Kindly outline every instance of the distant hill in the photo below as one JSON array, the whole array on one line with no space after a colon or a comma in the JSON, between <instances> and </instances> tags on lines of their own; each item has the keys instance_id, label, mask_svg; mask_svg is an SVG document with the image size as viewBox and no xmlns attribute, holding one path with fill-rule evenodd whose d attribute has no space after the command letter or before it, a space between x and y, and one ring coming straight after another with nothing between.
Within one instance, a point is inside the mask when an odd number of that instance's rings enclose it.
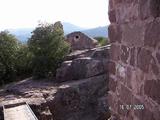
<instances>
[{"instance_id":1,"label":"distant hill","mask_svg":"<svg viewBox=\"0 0 160 120\"><path fill-rule=\"evenodd\" d=\"M83 28L72 24L71 23L63 22L62 25L63 23L63 27L65 35L75 31L82 31L86 29L87 28Z\"/></svg>"},{"instance_id":2,"label":"distant hill","mask_svg":"<svg viewBox=\"0 0 160 120\"><path fill-rule=\"evenodd\" d=\"M91 37L95 37L100 36L107 37L108 35L108 31L107 27L99 27L91 29L88 29L77 26L66 22L65 22L61 24L63 24L63 26L65 35L75 31L80 31L86 34ZM26 42L31 35L31 32L35 29L33 28L25 28L21 29L9 29L10 32L18 38L16 39L18 39L23 42Z\"/></svg>"},{"instance_id":3,"label":"distant hill","mask_svg":"<svg viewBox=\"0 0 160 120\"><path fill-rule=\"evenodd\" d=\"M35 29L33 28L24 28L20 29L9 29L10 33L16 36L17 38L18 39L23 42L26 42L31 35L31 32Z\"/></svg>"},{"instance_id":4,"label":"distant hill","mask_svg":"<svg viewBox=\"0 0 160 120\"><path fill-rule=\"evenodd\" d=\"M107 26L105 27L99 27L91 29L81 31L91 37L98 37L96 36L108 37L108 27Z\"/></svg>"}]
</instances>

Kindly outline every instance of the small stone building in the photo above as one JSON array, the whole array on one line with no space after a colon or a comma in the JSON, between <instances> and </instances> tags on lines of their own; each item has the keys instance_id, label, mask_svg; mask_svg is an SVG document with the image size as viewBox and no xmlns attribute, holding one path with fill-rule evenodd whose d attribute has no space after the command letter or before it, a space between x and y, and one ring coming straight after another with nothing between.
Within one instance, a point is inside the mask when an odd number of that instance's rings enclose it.
<instances>
[{"instance_id":1,"label":"small stone building","mask_svg":"<svg viewBox=\"0 0 160 120\"><path fill-rule=\"evenodd\" d=\"M83 33L78 31L79 32L74 32L67 35L66 38L66 40L69 44L70 42L71 48L73 51L75 50L78 50L91 49L96 47L98 43L97 40L96 40L92 38L91 38Z\"/></svg>"}]
</instances>

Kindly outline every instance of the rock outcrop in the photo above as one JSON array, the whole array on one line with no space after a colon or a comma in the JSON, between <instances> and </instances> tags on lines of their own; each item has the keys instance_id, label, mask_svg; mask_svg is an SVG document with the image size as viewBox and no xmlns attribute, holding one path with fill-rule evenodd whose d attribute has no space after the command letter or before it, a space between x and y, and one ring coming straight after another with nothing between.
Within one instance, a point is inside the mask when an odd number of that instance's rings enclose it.
<instances>
[{"instance_id":1,"label":"rock outcrop","mask_svg":"<svg viewBox=\"0 0 160 120\"><path fill-rule=\"evenodd\" d=\"M88 78L96 76L107 73L107 68L106 70L107 63L109 56L108 52L109 50L109 46L105 46L107 47L102 47L94 49L93 49L86 51L78 51L76 54L76 50L74 53L72 53L66 57L66 61L63 62L61 67L57 70L57 73L56 78L57 82L62 82L67 81L78 80L86 78Z\"/></svg>"},{"instance_id":2,"label":"rock outcrop","mask_svg":"<svg viewBox=\"0 0 160 120\"><path fill-rule=\"evenodd\" d=\"M105 75L101 75L99 76L98 76L86 79L82 79L82 80L70 83L60 86L58 91L55 95L54 100L49 102L51 108L50 109L53 114L54 112L54 119L57 120L99 120L101 119L99 118L104 118L100 120L104 120L107 115L109 116L108 104L107 101L103 100L102 97L103 99L106 95L105 92L106 92L108 88L106 87L105 86L107 78L107 76Z\"/></svg>"},{"instance_id":3,"label":"rock outcrop","mask_svg":"<svg viewBox=\"0 0 160 120\"><path fill-rule=\"evenodd\" d=\"M106 63L108 60L108 50L109 46L105 46L107 47L98 48L90 50L75 52L73 56L73 53L66 57L66 61L64 61L61 66L57 71L57 83L52 82L47 80L41 80L37 81L32 79L32 78L6 86L4 90L0 92L0 106L7 104L11 104L21 102L27 102L39 120L105 120L110 117L109 109L107 101L107 93L108 89L107 85L108 81L108 76L107 71L105 68ZM2 116L2 110L0 108L0 116ZM80 57L78 53L81 53Z\"/></svg>"}]
</instances>

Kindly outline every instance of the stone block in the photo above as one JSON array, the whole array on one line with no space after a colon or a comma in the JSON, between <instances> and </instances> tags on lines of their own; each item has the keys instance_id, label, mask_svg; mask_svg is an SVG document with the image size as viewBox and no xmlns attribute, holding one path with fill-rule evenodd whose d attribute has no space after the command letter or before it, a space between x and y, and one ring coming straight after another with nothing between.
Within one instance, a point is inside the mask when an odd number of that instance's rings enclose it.
<instances>
[{"instance_id":1,"label":"stone block","mask_svg":"<svg viewBox=\"0 0 160 120\"><path fill-rule=\"evenodd\" d=\"M129 67L125 68L128 69L124 72L126 72L126 83L127 87L132 88L131 82L132 78L133 74L134 75L132 71L134 71Z\"/></svg>"},{"instance_id":2,"label":"stone block","mask_svg":"<svg viewBox=\"0 0 160 120\"><path fill-rule=\"evenodd\" d=\"M144 41L144 45L147 46L151 47L156 48L156 47L158 44L159 42L160 44L160 28L159 30L160 26L160 20L154 20L156 21L152 21L146 24L145 33Z\"/></svg>"},{"instance_id":3,"label":"stone block","mask_svg":"<svg viewBox=\"0 0 160 120\"><path fill-rule=\"evenodd\" d=\"M134 112L135 114L138 118L138 120L155 120L155 119L152 112L147 109L140 111L139 110L135 110Z\"/></svg>"},{"instance_id":4,"label":"stone block","mask_svg":"<svg viewBox=\"0 0 160 120\"><path fill-rule=\"evenodd\" d=\"M109 9L108 7L109 10L114 8L114 1L113 0L109 0L109 7L108 5Z\"/></svg>"},{"instance_id":5,"label":"stone block","mask_svg":"<svg viewBox=\"0 0 160 120\"><path fill-rule=\"evenodd\" d=\"M62 63L61 67L57 69L56 78L56 79L58 82L62 82L72 79L72 74L70 74L71 70L71 65L72 61L66 61Z\"/></svg>"},{"instance_id":6,"label":"stone block","mask_svg":"<svg viewBox=\"0 0 160 120\"><path fill-rule=\"evenodd\" d=\"M126 46L122 45L121 48L121 60L125 63L129 62L128 61L129 55L129 48Z\"/></svg>"},{"instance_id":7,"label":"stone block","mask_svg":"<svg viewBox=\"0 0 160 120\"><path fill-rule=\"evenodd\" d=\"M126 77L126 67L120 64L116 64L116 67L117 77L121 79L120 80L124 81Z\"/></svg>"},{"instance_id":8,"label":"stone block","mask_svg":"<svg viewBox=\"0 0 160 120\"><path fill-rule=\"evenodd\" d=\"M118 97L117 97L113 94L115 93L109 92L107 97L110 111L112 112L110 113L117 113L118 107L119 107L118 104Z\"/></svg>"},{"instance_id":9,"label":"stone block","mask_svg":"<svg viewBox=\"0 0 160 120\"><path fill-rule=\"evenodd\" d=\"M141 49L141 47L138 51L137 59L137 63L138 67L144 72L147 73L149 70L149 66L151 61L152 55L152 53L148 50L147 50L144 48Z\"/></svg>"},{"instance_id":10,"label":"stone block","mask_svg":"<svg viewBox=\"0 0 160 120\"><path fill-rule=\"evenodd\" d=\"M118 45L112 44L110 50L110 56L111 60L115 60L116 61L120 60L120 54L121 56L120 51L120 46Z\"/></svg>"},{"instance_id":11,"label":"stone block","mask_svg":"<svg viewBox=\"0 0 160 120\"><path fill-rule=\"evenodd\" d=\"M135 66L136 61L135 56L135 54L136 50L134 46L132 49L131 47L130 54L130 65Z\"/></svg>"},{"instance_id":12,"label":"stone block","mask_svg":"<svg viewBox=\"0 0 160 120\"><path fill-rule=\"evenodd\" d=\"M141 100L144 100L142 98L138 97L138 98L134 96L133 95L133 100L134 114L137 118L138 116L138 120L155 120L152 112L145 106ZM142 107L138 107L137 105L143 106L142 105L144 106Z\"/></svg>"},{"instance_id":13,"label":"stone block","mask_svg":"<svg viewBox=\"0 0 160 120\"><path fill-rule=\"evenodd\" d=\"M160 8L159 4L160 6L160 1L158 0L141 0L139 1L140 11L140 17L142 20L146 19L150 17L150 18L153 17L155 18L160 16Z\"/></svg>"},{"instance_id":14,"label":"stone block","mask_svg":"<svg viewBox=\"0 0 160 120\"><path fill-rule=\"evenodd\" d=\"M92 57L90 58L99 59L108 59L108 61L110 56L109 55L109 47L104 46L100 48L96 48L92 53L90 56Z\"/></svg>"},{"instance_id":15,"label":"stone block","mask_svg":"<svg viewBox=\"0 0 160 120\"><path fill-rule=\"evenodd\" d=\"M156 75L158 76L160 71L160 69L157 63L156 62L155 58L152 58L151 63L152 72Z\"/></svg>"},{"instance_id":16,"label":"stone block","mask_svg":"<svg viewBox=\"0 0 160 120\"><path fill-rule=\"evenodd\" d=\"M116 73L116 64L115 63L110 61L110 63L109 61L107 65L109 66L107 66L109 70L109 73L115 75Z\"/></svg>"},{"instance_id":17,"label":"stone block","mask_svg":"<svg viewBox=\"0 0 160 120\"><path fill-rule=\"evenodd\" d=\"M148 18L151 17L150 10L150 1L152 0L140 0L139 3L140 8L139 11L140 9L139 14L141 19L143 20Z\"/></svg>"},{"instance_id":18,"label":"stone block","mask_svg":"<svg viewBox=\"0 0 160 120\"><path fill-rule=\"evenodd\" d=\"M144 72L139 69L134 69L136 70L132 69L132 77L130 81L128 82L131 82L132 93L138 95L143 95L143 85L142 85L144 81L145 76Z\"/></svg>"},{"instance_id":19,"label":"stone block","mask_svg":"<svg viewBox=\"0 0 160 120\"><path fill-rule=\"evenodd\" d=\"M115 79L110 78L109 83L109 90L110 90L114 92L116 91L117 83L117 81L113 80Z\"/></svg>"},{"instance_id":20,"label":"stone block","mask_svg":"<svg viewBox=\"0 0 160 120\"><path fill-rule=\"evenodd\" d=\"M121 87L119 92L120 94L119 98L120 96L121 102L122 100L124 104L130 105L132 102L132 98L133 94L132 96L132 91L128 88L122 84L121 83Z\"/></svg>"},{"instance_id":21,"label":"stone block","mask_svg":"<svg viewBox=\"0 0 160 120\"><path fill-rule=\"evenodd\" d=\"M114 25L110 25L108 29L109 29L108 33L110 40L111 43L115 42L119 42L120 43L122 38L122 34L120 26L119 26L115 24Z\"/></svg>"},{"instance_id":22,"label":"stone block","mask_svg":"<svg viewBox=\"0 0 160 120\"><path fill-rule=\"evenodd\" d=\"M78 80L80 79L92 77L100 74L104 73L104 67L102 61L98 60L95 60L91 58L87 57L85 58L80 58L73 60L72 65L71 63L71 68L70 68L72 72L70 73L72 76L72 80Z\"/></svg>"},{"instance_id":23,"label":"stone block","mask_svg":"<svg viewBox=\"0 0 160 120\"><path fill-rule=\"evenodd\" d=\"M112 0L116 6L117 5L123 3L123 0Z\"/></svg>"},{"instance_id":24,"label":"stone block","mask_svg":"<svg viewBox=\"0 0 160 120\"><path fill-rule=\"evenodd\" d=\"M129 3L125 2L123 3L118 5L118 7L116 7L116 19L117 23L121 24L124 23L132 22L138 19L139 17L139 5L135 2Z\"/></svg>"},{"instance_id":25,"label":"stone block","mask_svg":"<svg viewBox=\"0 0 160 120\"><path fill-rule=\"evenodd\" d=\"M61 82L76 80L78 80L86 78L93 77L98 75L103 74L106 72L104 68L102 60L93 59L89 57L85 57L81 58L78 58L70 62L69 65L63 65L68 61L65 61L62 65L57 71L56 77L56 81L60 83Z\"/></svg>"},{"instance_id":26,"label":"stone block","mask_svg":"<svg viewBox=\"0 0 160 120\"><path fill-rule=\"evenodd\" d=\"M155 101L159 103L160 105L160 91L159 93L160 89L160 80L147 80L145 83L144 87L144 91L147 96L151 98Z\"/></svg>"},{"instance_id":27,"label":"stone block","mask_svg":"<svg viewBox=\"0 0 160 120\"><path fill-rule=\"evenodd\" d=\"M135 46L139 47L137 46L143 46L143 42L144 30L143 23L141 22L133 22L135 23L131 23L122 25L122 30L123 32L122 37L122 41L125 45L133 47L133 46L137 47Z\"/></svg>"},{"instance_id":28,"label":"stone block","mask_svg":"<svg viewBox=\"0 0 160 120\"><path fill-rule=\"evenodd\" d=\"M110 22L115 23L116 21L116 12L113 8L112 10L109 10L108 15L109 13L109 18Z\"/></svg>"},{"instance_id":29,"label":"stone block","mask_svg":"<svg viewBox=\"0 0 160 120\"><path fill-rule=\"evenodd\" d=\"M159 65L160 63L160 53L156 53L156 57L158 61Z\"/></svg>"},{"instance_id":30,"label":"stone block","mask_svg":"<svg viewBox=\"0 0 160 120\"><path fill-rule=\"evenodd\" d=\"M100 75L101 74L105 74L104 67L102 61L98 60L91 60L91 62L86 65L86 71L84 70L86 72L85 77L87 78ZM73 70L77 70L77 68L76 68Z\"/></svg>"},{"instance_id":31,"label":"stone block","mask_svg":"<svg viewBox=\"0 0 160 120\"><path fill-rule=\"evenodd\" d=\"M160 1L158 0L150 0L150 10L153 17L155 17L155 18L160 16Z\"/></svg>"}]
</instances>

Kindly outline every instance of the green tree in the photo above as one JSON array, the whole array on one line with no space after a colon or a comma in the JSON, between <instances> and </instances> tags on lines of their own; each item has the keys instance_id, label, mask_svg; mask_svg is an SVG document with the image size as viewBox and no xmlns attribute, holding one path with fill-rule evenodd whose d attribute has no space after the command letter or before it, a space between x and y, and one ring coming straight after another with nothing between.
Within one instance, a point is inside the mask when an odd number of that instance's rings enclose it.
<instances>
[{"instance_id":1,"label":"green tree","mask_svg":"<svg viewBox=\"0 0 160 120\"><path fill-rule=\"evenodd\" d=\"M109 44L109 42L108 38L102 37L101 36L93 38L96 39L98 42L100 46L104 46L108 44Z\"/></svg>"},{"instance_id":2,"label":"green tree","mask_svg":"<svg viewBox=\"0 0 160 120\"><path fill-rule=\"evenodd\" d=\"M47 77L54 76L57 68L60 64L65 56L69 51L69 46L65 41L63 29L61 22L57 22L54 24L39 24L37 28L32 32L32 35L28 42L28 45L30 50L33 54L34 55L33 60L33 73L34 77L39 78L43 78Z\"/></svg>"},{"instance_id":3,"label":"green tree","mask_svg":"<svg viewBox=\"0 0 160 120\"><path fill-rule=\"evenodd\" d=\"M3 32L0 32L0 83L3 84L4 84L10 81L15 79L16 75L16 71L15 67L16 65L15 63L16 59L16 55L19 48L18 44L18 40L12 35L8 33L10 32L5 31L1 31Z\"/></svg>"},{"instance_id":4,"label":"green tree","mask_svg":"<svg viewBox=\"0 0 160 120\"><path fill-rule=\"evenodd\" d=\"M32 74L32 60L33 56L32 52L29 51L28 45L20 43L19 44L19 50L17 51L16 58L16 62L15 60L16 64L15 62L16 66L17 76L21 78L29 76Z\"/></svg>"}]
</instances>

